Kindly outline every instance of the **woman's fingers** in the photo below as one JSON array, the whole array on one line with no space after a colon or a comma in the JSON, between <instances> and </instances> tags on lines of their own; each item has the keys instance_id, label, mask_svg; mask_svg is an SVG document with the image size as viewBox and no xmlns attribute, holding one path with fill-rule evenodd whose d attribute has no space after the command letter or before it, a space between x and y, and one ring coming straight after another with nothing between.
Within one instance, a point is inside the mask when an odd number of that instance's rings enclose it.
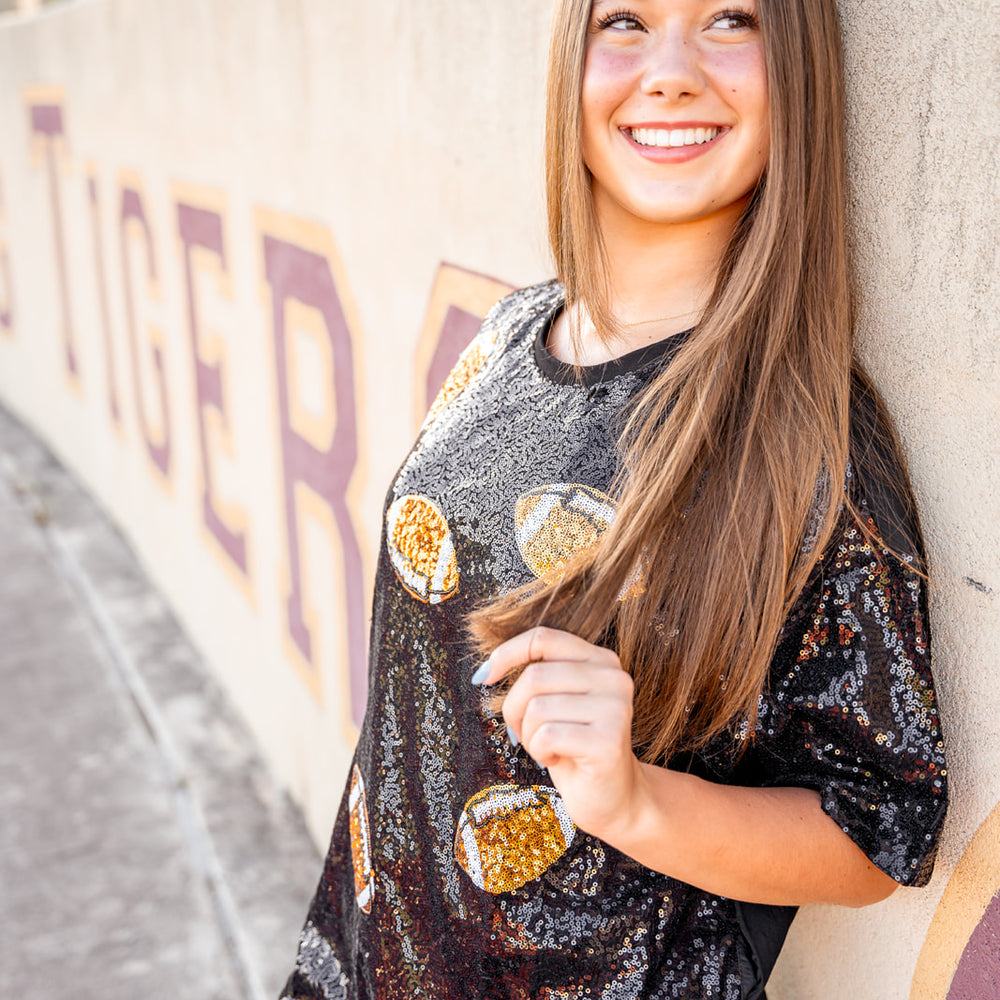
<instances>
[{"instance_id":1,"label":"woman's fingers","mask_svg":"<svg viewBox=\"0 0 1000 1000\"><path fill-rule=\"evenodd\" d=\"M605 830L612 819L620 815L634 792L638 763L631 749L633 682L613 651L599 647L567 632L542 627L529 630L501 644L473 677L475 683L494 684L515 669L524 668L507 694L502 710L513 742L519 742L536 762L546 768L574 823L591 832Z\"/></svg>"},{"instance_id":2,"label":"woman's fingers","mask_svg":"<svg viewBox=\"0 0 1000 1000\"><path fill-rule=\"evenodd\" d=\"M618 667L586 663L536 663L528 667L509 692L503 707L504 720L529 755L541 765L550 768L561 759L574 759L578 762L603 758L608 761L631 743L632 679ZM553 684L562 690L550 690Z\"/></svg>"},{"instance_id":3,"label":"woman's fingers","mask_svg":"<svg viewBox=\"0 0 1000 1000\"><path fill-rule=\"evenodd\" d=\"M583 661L594 660L620 666L617 657L612 651L596 646L573 634L560 630L539 626L511 638L496 648L483 666L488 668L482 676L476 675L478 683L494 684L515 668L546 661Z\"/></svg>"},{"instance_id":4,"label":"woman's fingers","mask_svg":"<svg viewBox=\"0 0 1000 1000\"><path fill-rule=\"evenodd\" d=\"M632 682L615 653L565 631L539 627L520 634L501 644L473 677L475 683L495 684L514 669L524 668L504 699L503 716L512 735L539 764L551 768L563 759L580 761L602 755L610 760L622 746L630 747L632 700Z\"/></svg>"},{"instance_id":5,"label":"woman's fingers","mask_svg":"<svg viewBox=\"0 0 1000 1000\"><path fill-rule=\"evenodd\" d=\"M504 707L504 716L528 752L539 763L548 768L554 757L582 758L605 754L611 746L618 747L622 740L622 733L629 733L631 717L630 703L625 697L614 692L602 693L543 695L530 699L520 716Z\"/></svg>"},{"instance_id":6,"label":"woman's fingers","mask_svg":"<svg viewBox=\"0 0 1000 1000\"><path fill-rule=\"evenodd\" d=\"M505 702L504 709L504 720L516 731L526 746L531 743L536 732L546 725L555 722L576 725L592 725L608 710L601 699L589 694L536 695L526 702L522 711L513 705L509 709Z\"/></svg>"},{"instance_id":7,"label":"woman's fingers","mask_svg":"<svg viewBox=\"0 0 1000 1000\"><path fill-rule=\"evenodd\" d=\"M539 765L546 768L555 767L561 760L579 758L588 752L592 752L594 747L593 723L587 723L564 721L547 721L534 730L526 729L524 743L526 750Z\"/></svg>"},{"instance_id":8,"label":"woman's fingers","mask_svg":"<svg viewBox=\"0 0 1000 1000\"><path fill-rule=\"evenodd\" d=\"M535 662L528 665L508 693L504 702L503 713L508 723L520 734L521 719L531 705L536 713L544 706L551 709L558 704L557 697L588 697L597 700L607 696L625 699L630 696L631 678L614 662L602 659L601 661L555 661Z\"/></svg>"}]
</instances>

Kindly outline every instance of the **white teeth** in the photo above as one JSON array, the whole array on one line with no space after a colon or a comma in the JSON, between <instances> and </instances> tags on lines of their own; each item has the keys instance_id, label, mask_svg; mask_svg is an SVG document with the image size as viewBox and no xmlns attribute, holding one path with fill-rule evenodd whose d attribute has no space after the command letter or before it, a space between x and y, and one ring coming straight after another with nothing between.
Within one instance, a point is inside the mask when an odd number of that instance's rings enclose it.
<instances>
[{"instance_id":1,"label":"white teeth","mask_svg":"<svg viewBox=\"0 0 1000 1000\"><path fill-rule=\"evenodd\" d=\"M630 135L637 144L644 146L652 146L662 148L670 148L697 145L713 140L720 132L720 128L708 127L709 128L667 129L634 128L629 130Z\"/></svg>"}]
</instances>

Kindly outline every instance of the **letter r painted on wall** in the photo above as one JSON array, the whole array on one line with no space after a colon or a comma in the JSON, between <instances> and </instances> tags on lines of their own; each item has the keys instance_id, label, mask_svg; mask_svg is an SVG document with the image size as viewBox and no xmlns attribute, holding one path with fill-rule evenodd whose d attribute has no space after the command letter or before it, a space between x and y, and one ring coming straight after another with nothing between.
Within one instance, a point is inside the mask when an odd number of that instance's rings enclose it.
<instances>
[{"instance_id":1,"label":"letter r painted on wall","mask_svg":"<svg viewBox=\"0 0 1000 1000\"><path fill-rule=\"evenodd\" d=\"M271 304L290 586L286 601L287 625L294 649L305 665L304 676L317 697L321 692L321 656L316 647L320 615L310 609L305 590L305 518L321 522L327 513L331 514L341 561L342 596L340 601L341 648L346 654L351 716L357 725L363 717L367 690L366 627L362 555L350 499L359 465L359 437L352 307L342 283L335 279L341 268L332 241L326 228L259 209L257 219L264 279ZM311 399L304 399L303 384L306 379L316 388ZM321 617L331 618L336 609L330 606Z\"/></svg>"}]
</instances>

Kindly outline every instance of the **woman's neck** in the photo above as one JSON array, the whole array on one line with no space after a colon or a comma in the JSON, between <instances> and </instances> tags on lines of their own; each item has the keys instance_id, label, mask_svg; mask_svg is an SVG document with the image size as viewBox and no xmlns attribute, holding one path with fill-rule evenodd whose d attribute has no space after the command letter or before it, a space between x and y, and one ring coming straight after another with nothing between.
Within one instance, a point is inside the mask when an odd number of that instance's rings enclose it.
<instances>
[{"instance_id":1,"label":"woman's neck","mask_svg":"<svg viewBox=\"0 0 1000 1000\"><path fill-rule=\"evenodd\" d=\"M619 211L602 210L601 204L596 205L606 255L611 296L609 304L613 315L621 325L624 339L646 341L656 331L659 340L677 330L662 332L662 327L648 321L663 317L681 316L679 329L689 328L707 305L714 289L719 266L743 209L742 202L706 218L668 225L649 223Z\"/></svg>"},{"instance_id":2,"label":"woman's neck","mask_svg":"<svg viewBox=\"0 0 1000 1000\"><path fill-rule=\"evenodd\" d=\"M711 298L719 265L744 206L739 204L706 218L671 225L653 224L596 204L608 268L611 313L619 324L619 335L610 341L602 340L581 303L576 304L574 315L563 314L556 320L547 342L548 351L561 360L582 365L600 364L695 326ZM572 344L571 327L575 326L580 344Z\"/></svg>"}]
</instances>

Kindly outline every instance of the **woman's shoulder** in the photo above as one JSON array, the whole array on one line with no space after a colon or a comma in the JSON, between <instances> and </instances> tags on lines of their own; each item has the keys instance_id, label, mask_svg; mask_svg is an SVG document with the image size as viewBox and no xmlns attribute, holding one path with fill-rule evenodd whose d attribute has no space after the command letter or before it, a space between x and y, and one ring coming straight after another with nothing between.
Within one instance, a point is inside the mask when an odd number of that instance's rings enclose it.
<instances>
[{"instance_id":1,"label":"woman's shoulder","mask_svg":"<svg viewBox=\"0 0 1000 1000\"><path fill-rule=\"evenodd\" d=\"M483 328L500 331L520 328L526 322L544 313L550 312L565 299L562 285L554 278L535 284L517 289L504 296L492 306L483 321Z\"/></svg>"},{"instance_id":2,"label":"woman's shoulder","mask_svg":"<svg viewBox=\"0 0 1000 1000\"><path fill-rule=\"evenodd\" d=\"M891 416L880 394L869 376L858 366L852 372L850 404L849 466L847 487L848 493L859 513L874 522L876 533L889 551L922 567L924 552L918 512L911 485L905 456Z\"/></svg>"}]
</instances>

